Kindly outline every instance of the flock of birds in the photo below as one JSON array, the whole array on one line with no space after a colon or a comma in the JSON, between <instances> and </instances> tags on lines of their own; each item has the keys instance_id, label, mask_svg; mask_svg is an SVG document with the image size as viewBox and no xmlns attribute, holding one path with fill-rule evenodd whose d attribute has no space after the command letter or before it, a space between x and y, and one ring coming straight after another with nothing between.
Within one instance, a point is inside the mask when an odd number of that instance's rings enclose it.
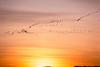
<instances>
[{"instance_id":1,"label":"flock of birds","mask_svg":"<svg viewBox=\"0 0 100 67\"><path fill-rule=\"evenodd\" d=\"M97 10L93 12L87 13L87 14L80 17L74 20L75 21L79 22L80 21L86 17L90 16L99 12L100 12L100 9ZM32 33L34 32L30 32L25 29L21 29L20 31L16 31L10 32L12 31L5 32L8 34L14 35L16 33L20 33L18 34L23 33L29 34L27 33ZM57 24L62 22L62 20L60 19L55 19L57 20L52 20L47 23L47 24L56 23ZM35 23L31 25L27 28L30 29L35 26L42 24L40 23Z\"/></svg>"},{"instance_id":2,"label":"flock of birds","mask_svg":"<svg viewBox=\"0 0 100 67\"><path fill-rule=\"evenodd\" d=\"M18 34L22 33L26 33L26 34L30 33L34 33L35 32L30 32L25 29L21 29L20 31L16 31L10 32L12 31L5 32L8 34L14 35L16 33L20 33ZM46 24L56 23L57 24L63 21L61 20L52 20L47 23ZM35 26L42 24L40 23L35 23L33 24L29 26L28 25L28 29L30 29ZM45 23L44 22L44 24L45 24Z\"/></svg>"}]
</instances>

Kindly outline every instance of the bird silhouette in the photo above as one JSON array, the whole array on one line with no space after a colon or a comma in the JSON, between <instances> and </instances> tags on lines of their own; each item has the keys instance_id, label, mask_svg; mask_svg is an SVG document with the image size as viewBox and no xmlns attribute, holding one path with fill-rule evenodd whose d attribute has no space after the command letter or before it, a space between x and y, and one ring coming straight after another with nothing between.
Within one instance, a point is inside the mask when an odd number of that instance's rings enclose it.
<instances>
[{"instance_id":1,"label":"bird silhouette","mask_svg":"<svg viewBox=\"0 0 100 67\"><path fill-rule=\"evenodd\" d=\"M19 32L22 33L28 33L28 31L24 29L23 29Z\"/></svg>"},{"instance_id":2,"label":"bird silhouette","mask_svg":"<svg viewBox=\"0 0 100 67\"><path fill-rule=\"evenodd\" d=\"M51 20L51 21L44 23L37 23L33 24L28 27L30 29L35 26L41 24L46 24L55 23L59 24L57 23L61 22L61 20Z\"/></svg>"},{"instance_id":3,"label":"bird silhouette","mask_svg":"<svg viewBox=\"0 0 100 67\"><path fill-rule=\"evenodd\" d=\"M11 31L13 32L9 31L5 33L13 35L17 33L19 34L22 33L27 33L25 34L32 33L34 32L29 32L25 29L21 29L20 31Z\"/></svg>"},{"instance_id":4,"label":"bird silhouette","mask_svg":"<svg viewBox=\"0 0 100 67\"><path fill-rule=\"evenodd\" d=\"M40 23L36 23L31 25L28 27L31 28L34 26L38 25Z\"/></svg>"},{"instance_id":5,"label":"bird silhouette","mask_svg":"<svg viewBox=\"0 0 100 67\"><path fill-rule=\"evenodd\" d=\"M74 20L79 21L82 19L80 18Z\"/></svg>"},{"instance_id":6,"label":"bird silhouette","mask_svg":"<svg viewBox=\"0 0 100 67\"><path fill-rule=\"evenodd\" d=\"M16 33L21 34L19 33L24 33L29 34L27 33L32 33L34 32L29 32L28 30L37 25L41 24L45 24L56 23L58 24L59 23L63 21L59 19L54 19L56 20L52 20L48 22L44 23L35 23L29 26L28 27L28 28L15 31L11 31L13 32L9 31L5 33L13 35Z\"/></svg>"},{"instance_id":7,"label":"bird silhouette","mask_svg":"<svg viewBox=\"0 0 100 67\"><path fill-rule=\"evenodd\" d=\"M57 25L60 21L61 23L61 20L53 20L48 23L57 23Z\"/></svg>"},{"instance_id":8,"label":"bird silhouette","mask_svg":"<svg viewBox=\"0 0 100 67\"><path fill-rule=\"evenodd\" d=\"M82 20L84 18L92 15L96 13L100 12L100 9L99 9L95 11L82 16L74 20L78 21Z\"/></svg>"},{"instance_id":9,"label":"bird silhouette","mask_svg":"<svg viewBox=\"0 0 100 67\"><path fill-rule=\"evenodd\" d=\"M17 31L17 33L27 33L25 34L30 33L31 33L33 32L29 32L25 29L21 29L21 31Z\"/></svg>"}]
</instances>

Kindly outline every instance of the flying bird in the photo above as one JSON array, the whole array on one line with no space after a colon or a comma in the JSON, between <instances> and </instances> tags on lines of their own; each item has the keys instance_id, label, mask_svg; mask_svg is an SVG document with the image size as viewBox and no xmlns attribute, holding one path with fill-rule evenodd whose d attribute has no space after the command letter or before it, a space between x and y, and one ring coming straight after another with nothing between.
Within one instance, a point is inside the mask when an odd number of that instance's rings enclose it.
<instances>
[{"instance_id":1,"label":"flying bird","mask_svg":"<svg viewBox=\"0 0 100 67\"><path fill-rule=\"evenodd\" d=\"M38 25L40 23L36 23L31 25L28 27L31 28L34 26Z\"/></svg>"},{"instance_id":2,"label":"flying bird","mask_svg":"<svg viewBox=\"0 0 100 67\"><path fill-rule=\"evenodd\" d=\"M27 33L25 34L29 33L33 33L32 32L28 32L28 31L24 29L20 29L22 30L17 32L18 33Z\"/></svg>"},{"instance_id":3,"label":"flying bird","mask_svg":"<svg viewBox=\"0 0 100 67\"><path fill-rule=\"evenodd\" d=\"M95 11L87 14L78 18L79 19L74 19L77 21L79 21L83 19L84 18L97 13L100 12L100 9L99 9Z\"/></svg>"},{"instance_id":4,"label":"flying bird","mask_svg":"<svg viewBox=\"0 0 100 67\"><path fill-rule=\"evenodd\" d=\"M57 25L60 21L61 23L61 20L53 20L48 23L57 23Z\"/></svg>"},{"instance_id":5,"label":"flying bird","mask_svg":"<svg viewBox=\"0 0 100 67\"><path fill-rule=\"evenodd\" d=\"M8 34L14 35L16 33L21 34L19 33L24 33L28 34L29 33L34 33L32 32L28 32L27 30L23 29L20 30L22 31L16 31L10 32L12 31L5 32Z\"/></svg>"},{"instance_id":6,"label":"flying bird","mask_svg":"<svg viewBox=\"0 0 100 67\"><path fill-rule=\"evenodd\" d=\"M28 31L24 29L23 29L19 32L24 33L28 33Z\"/></svg>"},{"instance_id":7,"label":"flying bird","mask_svg":"<svg viewBox=\"0 0 100 67\"><path fill-rule=\"evenodd\" d=\"M30 29L35 26L41 24L47 24L51 23L55 23L59 24L57 23L62 22L62 20L56 19L57 20L52 20L46 23L35 23L27 27L29 28L26 29ZM24 33L29 34L27 33L32 33L34 32L30 32L25 29L20 29L22 30L12 31L13 32L9 31L5 33L13 35L16 33L21 34L19 33Z\"/></svg>"},{"instance_id":8,"label":"flying bird","mask_svg":"<svg viewBox=\"0 0 100 67\"><path fill-rule=\"evenodd\" d=\"M33 24L28 27L29 29L37 25L42 24L46 24L53 23L57 23L57 25L60 21L61 23L61 20L52 20L46 23L37 23Z\"/></svg>"},{"instance_id":9,"label":"flying bird","mask_svg":"<svg viewBox=\"0 0 100 67\"><path fill-rule=\"evenodd\" d=\"M77 20L76 18L76 21L80 21L81 19L82 18L78 18Z\"/></svg>"}]
</instances>

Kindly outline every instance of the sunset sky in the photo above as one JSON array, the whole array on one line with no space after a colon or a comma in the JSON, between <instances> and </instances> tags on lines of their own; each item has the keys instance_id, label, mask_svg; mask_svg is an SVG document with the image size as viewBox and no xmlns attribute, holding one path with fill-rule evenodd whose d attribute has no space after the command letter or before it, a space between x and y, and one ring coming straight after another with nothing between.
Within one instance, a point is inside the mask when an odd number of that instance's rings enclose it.
<instances>
[{"instance_id":1,"label":"sunset sky","mask_svg":"<svg viewBox=\"0 0 100 67\"><path fill-rule=\"evenodd\" d=\"M0 0L0 67L42 67L46 66L59 67L72 67L76 65L100 65L100 18L100 12L95 13L88 16L87 15L88 13L92 13L100 9L100 0ZM76 19L81 18L79 17L83 17L80 21L76 21ZM34 24L38 24L30 28L28 27ZM56 21L56 22L52 23L50 23L54 21ZM58 23L56 23L57 21L58 20Z\"/></svg>"}]
</instances>

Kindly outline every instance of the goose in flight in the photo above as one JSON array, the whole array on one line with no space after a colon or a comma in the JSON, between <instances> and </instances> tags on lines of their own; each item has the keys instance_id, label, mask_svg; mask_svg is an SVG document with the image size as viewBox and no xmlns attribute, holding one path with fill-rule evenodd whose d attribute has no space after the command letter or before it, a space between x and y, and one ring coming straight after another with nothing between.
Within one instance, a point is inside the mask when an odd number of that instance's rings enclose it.
<instances>
[{"instance_id":1,"label":"goose in flight","mask_svg":"<svg viewBox=\"0 0 100 67\"><path fill-rule=\"evenodd\" d=\"M28 32L28 31L24 29L20 29L22 30L17 32L18 33L27 33L25 34L29 33L33 33L32 32Z\"/></svg>"},{"instance_id":2,"label":"goose in flight","mask_svg":"<svg viewBox=\"0 0 100 67\"><path fill-rule=\"evenodd\" d=\"M28 27L31 28L34 26L38 25L40 23L36 23L31 25Z\"/></svg>"},{"instance_id":3,"label":"goose in flight","mask_svg":"<svg viewBox=\"0 0 100 67\"><path fill-rule=\"evenodd\" d=\"M90 16L99 12L100 12L100 9L99 9L95 11L87 14L76 19L74 20L79 21L86 17Z\"/></svg>"},{"instance_id":4,"label":"goose in flight","mask_svg":"<svg viewBox=\"0 0 100 67\"><path fill-rule=\"evenodd\" d=\"M57 25L60 21L61 23L61 20L53 20L48 23L57 23Z\"/></svg>"},{"instance_id":5,"label":"goose in flight","mask_svg":"<svg viewBox=\"0 0 100 67\"><path fill-rule=\"evenodd\" d=\"M46 23L37 23L33 24L28 27L29 29L37 25L42 24L48 24L53 23L57 23L57 24L63 20L52 20Z\"/></svg>"},{"instance_id":6,"label":"goose in flight","mask_svg":"<svg viewBox=\"0 0 100 67\"><path fill-rule=\"evenodd\" d=\"M20 29L22 30L18 33L28 33L28 31L24 29Z\"/></svg>"},{"instance_id":7,"label":"goose in flight","mask_svg":"<svg viewBox=\"0 0 100 67\"><path fill-rule=\"evenodd\" d=\"M26 31L28 30L22 29L20 30L22 31L16 31L10 32L12 31L5 32L8 34L14 35L16 33L20 33L18 34L23 33L29 34L27 33L33 33L31 32Z\"/></svg>"}]
</instances>

